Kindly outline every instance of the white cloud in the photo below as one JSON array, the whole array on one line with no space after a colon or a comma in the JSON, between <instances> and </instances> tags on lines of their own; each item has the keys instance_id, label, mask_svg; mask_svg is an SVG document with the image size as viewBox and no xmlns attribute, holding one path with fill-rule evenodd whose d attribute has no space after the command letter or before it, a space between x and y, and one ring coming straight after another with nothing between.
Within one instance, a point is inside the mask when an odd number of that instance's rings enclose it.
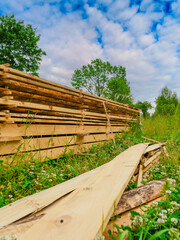
<instances>
[{"instance_id":1,"label":"white cloud","mask_svg":"<svg viewBox=\"0 0 180 240\"><path fill-rule=\"evenodd\" d=\"M135 100L147 101L153 101L159 94L161 89L166 85L180 94L180 62L177 54L177 50L180 46L180 23L179 18L175 18L168 16L161 10L163 6L151 0L143 0L139 8L144 12L137 13L139 6L135 6L129 7L130 1L118 0L114 1L106 0L97 1L93 7L89 7L87 0L84 0L84 8L88 18L82 19L82 9L72 13L71 1L65 3L69 13L64 14L59 11L59 1L48 0L44 1L36 0L23 1L17 0L9 0L7 4L4 0L2 6L2 10L8 14L14 12L18 19L24 19L25 23L29 23L38 28L38 33L41 33L40 47L47 52L47 56L44 55L40 69L40 76L53 81L61 83L65 85L70 85L70 81L73 71L88 63L93 59L99 58L110 61L112 64L126 66L127 75L127 79L130 83ZM177 17L180 12L180 0L172 4L172 9ZM158 22L163 19L162 23L157 25L157 30L152 33L152 26L154 22ZM97 8L103 4L107 7L107 12L102 11ZM102 43L98 41L97 37L101 37ZM156 13L155 8L161 9Z\"/></svg>"}]
</instances>

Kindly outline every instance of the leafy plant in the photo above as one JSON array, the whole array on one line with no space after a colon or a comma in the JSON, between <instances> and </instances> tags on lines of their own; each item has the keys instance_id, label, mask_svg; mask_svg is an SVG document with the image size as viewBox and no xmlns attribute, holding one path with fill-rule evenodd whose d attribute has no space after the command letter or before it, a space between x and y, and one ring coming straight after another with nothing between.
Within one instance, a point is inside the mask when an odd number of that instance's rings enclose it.
<instances>
[{"instance_id":1,"label":"leafy plant","mask_svg":"<svg viewBox=\"0 0 180 240\"><path fill-rule=\"evenodd\" d=\"M24 25L24 21L21 20L19 21L16 20L14 14L10 16L6 15L0 16L0 64L6 63L10 63L11 67L22 71L26 71L37 75L37 70L39 69L39 65L43 55L47 55L42 49L38 47L38 43L40 39L40 35L36 35L36 29L31 26L30 24Z\"/></svg>"}]
</instances>

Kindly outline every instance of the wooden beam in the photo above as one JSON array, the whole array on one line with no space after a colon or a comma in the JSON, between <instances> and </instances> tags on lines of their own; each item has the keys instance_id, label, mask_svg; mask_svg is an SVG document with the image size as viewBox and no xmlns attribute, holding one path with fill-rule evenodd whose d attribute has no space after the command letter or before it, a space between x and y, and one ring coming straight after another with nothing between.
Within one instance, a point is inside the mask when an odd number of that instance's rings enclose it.
<instances>
[{"instance_id":1,"label":"wooden beam","mask_svg":"<svg viewBox=\"0 0 180 240\"><path fill-rule=\"evenodd\" d=\"M143 165L145 168L150 164L158 157L163 153L160 151L159 151L151 157L146 161L145 162Z\"/></svg>"},{"instance_id":2,"label":"wooden beam","mask_svg":"<svg viewBox=\"0 0 180 240\"><path fill-rule=\"evenodd\" d=\"M34 136L50 136L65 135L69 134L74 135L72 134L97 133L106 133L107 129L105 126L88 126L84 125L82 130L80 133L78 126L76 125L64 125L36 124L0 124L0 130L1 128L0 135L2 137L8 137L29 136L27 137ZM121 126L115 127L113 125L112 130L113 133L120 132L127 129L123 126Z\"/></svg>"},{"instance_id":3,"label":"wooden beam","mask_svg":"<svg viewBox=\"0 0 180 240\"><path fill-rule=\"evenodd\" d=\"M1 70L2 68L4 72L6 72L3 77L6 78L12 78L18 80L16 81L31 82L31 80L33 84L39 84L39 85L47 88L54 87L55 90L60 89L60 90L69 94L75 95L79 95L80 91L80 90L73 89L69 87L64 86L57 83L52 82L38 77L33 75L22 72L14 69L1 66L0 65ZM139 113L139 110L130 107L124 104L115 102L116 101L108 100L109 103L116 106L120 107L132 112ZM99 102L106 101L107 101L107 99L100 97L96 96L83 92L83 96L90 99L96 99L96 101L101 101Z\"/></svg>"},{"instance_id":4,"label":"wooden beam","mask_svg":"<svg viewBox=\"0 0 180 240\"><path fill-rule=\"evenodd\" d=\"M31 138L27 138L23 139L22 137L0 137L0 155L9 155L17 152L22 153L24 152L44 149L48 149L58 147L66 147L77 144L78 142L78 137L77 135L71 136L47 137ZM92 134L90 135L84 135L82 144L83 143L93 143L110 140L111 138L112 140L115 135L116 134L110 134L109 138L107 138L106 134Z\"/></svg>"},{"instance_id":5,"label":"wooden beam","mask_svg":"<svg viewBox=\"0 0 180 240\"><path fill-rule=\"evenodd\" d=\"M148 146L148 147L145 152L144 154L148 153L152 151L154 151L161 148L162 146L162 144L155 144Z\"/></svg>"},{"instance_id":6,"label":"wooden beam","mask_svg":"<svg viewBox=\"0 0 180 240\"><path fill-rule=\"evenodd\" d=\"M143 167L143 166L141 163L139 167L138 179L137 183L137 187L139 187L143 184L141 183L142 181Z\"/></svg>"},{"instance_id":7,"label":"wooden beam","mask_svg":"<svg viewBox=\"0 0 180 240\"><path fill-rule=\"evenodd\" d=\"M163 180L156 180L148 183L137 188L124 192L124 193L116 207L114 214L115 216L127 211L128 211L136 207L140 206L145 203L149 202L161 196L161 191L164 185L165 181Z\"/></svg>"}]
</instances>

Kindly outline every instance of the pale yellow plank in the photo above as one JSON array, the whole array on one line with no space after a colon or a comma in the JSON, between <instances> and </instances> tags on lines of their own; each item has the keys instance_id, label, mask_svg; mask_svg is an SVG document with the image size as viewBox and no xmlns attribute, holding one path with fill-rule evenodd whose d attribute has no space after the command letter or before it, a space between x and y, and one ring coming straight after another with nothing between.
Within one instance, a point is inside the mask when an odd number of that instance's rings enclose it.
<instances>
[{"instance_id":1,"label":"pale yellow plank","mask_svg":"<svg viewBox=\"0 0 180 240\"><path fill-rule=\"evenodd\" d=\"M95 174L92 177L61 201L53 208L37 223L18 239L34 240L45 239L43 240L56 239L70 240L74 239L83 240L90 240L94 239L96 235L104 229L114 210L114 208L118 202L124 190L132 176L139 162L141 157L147 146L146 144L139 144L130 148L119 155Z\"/></svg>"},{"instance_id":2,"label":"pale yellow plank","mask_svg":"<svg viewBox=\"0 0 180 240\"><path fill-rule=\"evenodd\" d=\"M60 135L86 133L84 134L97 133L103 133L110 132L110 130L109 126L82 126L80 129L79 125L64 125L36 124L0 124L0 137L8 137L29 136L44 136L48 135L53 136ZM112 132L121 132L124 130L128 130L131 128L128 126L121 126L115 127L117 126L112 126L111 128Z\"/></svg>"}]
</instances>

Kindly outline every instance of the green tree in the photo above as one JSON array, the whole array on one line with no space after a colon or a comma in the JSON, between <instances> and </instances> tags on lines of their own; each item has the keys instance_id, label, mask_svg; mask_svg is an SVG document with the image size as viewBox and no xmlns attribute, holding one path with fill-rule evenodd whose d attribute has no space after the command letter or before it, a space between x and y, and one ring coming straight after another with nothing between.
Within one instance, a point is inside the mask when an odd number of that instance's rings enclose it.
<instances>
[{"instance_id":1,"label":"green tree","mask_svg":"<svg viewBox=\"0 0 180 240\"><path fill-rule=\"evenodd\" d=\"M105 90L103 95L108 98L115 101L126 104L132 105L133 103L133 99L131 94L131 90L130 89L129 84L126 79L125 77L120 77L116 76L118 77L113 77L108 81L106 90Z\"/></svg>"},{"instance_id":2,"label":"green tree","mask_svg":"<svg viewBox=\"0 0 180 240\"><path fill-rule=\"evenodd\" d=\"M163 88L160 95L156 100L156 105L155 114L159 114L166 115L170 114L171 115L175 113L177 105L178 105L178 98L176 93L169 90L167 86Z\"/></svg>"},{"instance_id":3,"label":"green tree","mask_svg":"<svg viewBox=\"0 0 180 240\"><path fill-rule=\"evenodd\" d=\"M40 35L36 35L36 29L31 26L30 24L24 25L24 21L21 20L19 21L16 20L14 14L10 16L6 15L2 15L0 18L0 64L6 63L10 63L10 66L16 69L23 71L29 72L37 75L37 70L39 69L39 65L43 55L47 55L43 50L39 48L37 44L40 39Z\"/></svg>"},{"instance_id":4,"label":"green tree","mask_svg":"<svg viewBox=\"0 0 180 240\"><path fill-rule=\"evenodd\" d=\"M145 101L144 102L138 101L135 105L135 107L141 109L143 114L143 117L146 118L150 116L149 112L147 111L150 109L152 109L152 106L149 102Z\"/></svg>"},{"instance_id":5,"label":"green tree","mask_svg":"<svg viewBox=\"0 0 180 240\"><path fill-rule=\"evenodd\" d=\"M94 94L98 96L104 96L113 100L125 103L131 103L132 101L132 97L130 93L130 89L129 84L126 79L126 71L124 67L120 66L112 66L108 61L104 62L100 59L95 59L97 60L92 60L90 64L86 65L88 66L83 65L81 69L79 69L75 70L73 75L72 77L72 81L71 83L74 88L79 89L81 88L92 94Z\"/></svg>"}]
</instances>

